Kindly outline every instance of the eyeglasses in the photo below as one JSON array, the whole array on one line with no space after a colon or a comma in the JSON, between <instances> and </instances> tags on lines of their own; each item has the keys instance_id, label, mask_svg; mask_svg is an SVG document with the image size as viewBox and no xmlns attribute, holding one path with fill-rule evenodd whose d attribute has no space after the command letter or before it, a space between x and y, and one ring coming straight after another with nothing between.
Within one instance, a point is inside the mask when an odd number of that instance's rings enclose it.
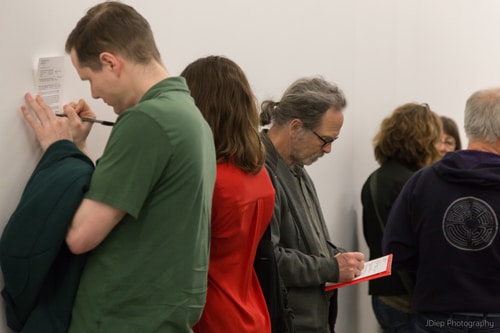
<instances>
[{"instance_id":1,"label":"eyeglasses","mask_svg":"<svg viewBox=\"0 0 500 333\"><path fill-rule=\"evenodd\" d=\"M311 128L312 133L320 140L324 143L322 145L321 147L323 148L331 144L336 140L338 139L338 137L332 138L330 137L326 139L321 136L313 130Z\"/></svg>"}]
</instances>

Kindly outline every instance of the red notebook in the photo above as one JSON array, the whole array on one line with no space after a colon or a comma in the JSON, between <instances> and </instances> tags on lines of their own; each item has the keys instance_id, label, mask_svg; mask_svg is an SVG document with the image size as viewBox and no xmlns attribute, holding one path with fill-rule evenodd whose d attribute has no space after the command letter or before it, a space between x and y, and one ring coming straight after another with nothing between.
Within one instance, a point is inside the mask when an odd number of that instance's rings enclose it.
<instances>
[{"instance_id":1,"label":"red notebook","mask_svg":"<svg viewBox=\"0 0 500 333\"><path fill-rule=\"evenodd\" d=\"M387 276L391 274L392 254L388 254L388 255L375 259L369 261L365 263L364 269L362 270L361 275L353 279L353 280L341 283L333 283L327 282L325 285L325 291L327 291L346 286L382 277Z\"/></svg>"}]
</instances>

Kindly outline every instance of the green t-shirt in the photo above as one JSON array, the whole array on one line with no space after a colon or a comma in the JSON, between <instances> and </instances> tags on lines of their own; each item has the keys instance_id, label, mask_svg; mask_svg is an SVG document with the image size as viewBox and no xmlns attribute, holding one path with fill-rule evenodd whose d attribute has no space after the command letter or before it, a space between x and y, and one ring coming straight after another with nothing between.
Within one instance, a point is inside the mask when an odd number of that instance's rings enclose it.
<instances>
[{"instance_id":1,"label":"green t-shirt","mask_svg":"<svg viewBox=\"0 0 500 333\"><path fill-rule=\"evenodd\" d=\"M92 199L125 211L126 215L101 244L91 252L82 276L74 307L70 333L116 333L189 332L201 315L205 301L209 252L210 214L215 175L215 152L211 130L196 107L183 78L177 77L164 80L149 90L138 104L122 113L114 126L102 157L97 164L86 198Z\"/></svg>"}]
</instances>

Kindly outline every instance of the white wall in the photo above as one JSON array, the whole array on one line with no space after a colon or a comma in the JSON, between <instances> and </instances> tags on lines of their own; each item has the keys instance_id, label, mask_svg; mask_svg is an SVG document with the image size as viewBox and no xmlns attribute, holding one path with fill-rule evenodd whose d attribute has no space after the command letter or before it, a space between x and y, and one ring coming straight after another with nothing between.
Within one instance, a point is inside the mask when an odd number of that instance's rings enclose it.
<instances>
[{"instance_id":1,"label":"white wall","mask_svg":"<svg viewBox=\"0 0 500 333\"><path fill-rule=\"evenodd\" d=\"M309 168L317 186L333 241L346 249L367 251L361 232L359 195L361 186L368 174L377 166L372 155L371 141L381 120L397 106L406 102L427 102L435 112L453 117L462 126L462 113L465 100L476 89L499 85L500 57L498 13L500 9L500 2L493 0L354 0L350 1L330 0L259 0L247 1L213 0L129 0L129 4L137 8L151 23L163 58L171 73L175 75L194 59L211 54L225 55L236 61L245 70L259 100L266 98L278 99L287 85L300 76L320 74L344 88L349 103L340 139L334 144L333 153ZM1 110L0 115L0 149L2 156L0 163L0 229L4 226L15 207L27 180L40 156L40 151L31 132L24 123L19 110L24 92L34 90L32 76L33 64L38 57L64 55L64 43L67 35L84 12L98 1L34 0L3 2L0 12L0 73L3 80L0 91ZM338 333L368 333L377 331L365 284L345 288L340 291ZM68 60L63 95L64 102L82 97L90 100L88 85L79 81ZM95 157L99 156L109 133L109 128L94 126L89 145ZM113 120L113 112L100 101L92 101L99 118ZM0 323L0 333L9 331ZM1 312L0 322L5 321Z\"/></svg>"}]
</instances>

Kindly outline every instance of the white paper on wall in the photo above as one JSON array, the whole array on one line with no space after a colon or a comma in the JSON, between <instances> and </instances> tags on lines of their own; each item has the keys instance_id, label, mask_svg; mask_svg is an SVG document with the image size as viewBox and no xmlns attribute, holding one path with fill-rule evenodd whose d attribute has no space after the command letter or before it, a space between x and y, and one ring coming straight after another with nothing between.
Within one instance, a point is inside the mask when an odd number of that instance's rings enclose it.
<instances>
[{"instance_id":1,"label":"white paper on wall","mask_svg":"<svg viewBox=\"0 0 500 333\"><path fill-rule=\"evenodd\" d=\"M64 77L64 56L56 56L52 57L43 57L39 58L35 77L35 84L38 95L39 94L43 97L45 101L52 109L56 113L60 113L60 101L63 77Z\"/></svg>"}]
</instances>

